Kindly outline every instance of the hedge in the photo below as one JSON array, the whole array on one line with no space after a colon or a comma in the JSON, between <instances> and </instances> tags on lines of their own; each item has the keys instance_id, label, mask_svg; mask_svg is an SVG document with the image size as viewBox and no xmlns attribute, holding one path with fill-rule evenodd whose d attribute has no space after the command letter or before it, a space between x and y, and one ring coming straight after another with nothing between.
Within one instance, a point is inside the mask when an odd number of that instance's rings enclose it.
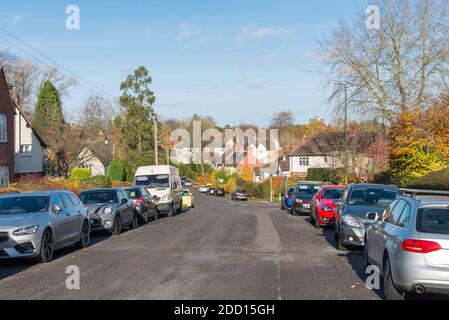
<instances>
[{"instance_id":1,"label":"hedge","mask_svg":"<svg viewBox=\"0 0 449 320\"><path fill-rule=\"evenodd\" d=\"M73 180L85 180L91 178L92 175L90 170L86 168L75 168L73 169L72 169L70 177Z\"/></svg>"},{"instance_id":2,"label":"hedge","mask_svg":"<svg viewBox=\"0 0 449 320\"><path fill-rule=\"evenodd\" d=\"M311 181L332 182L330 183L337 184L341 182L342 182L344 175L344 169L340 168L309 168L308 171L308 180Z\"/></svg>"},{"instance_id":3,"label":"hedge","mask_svg":"<svg viewBox=\"0 0 449 320\"><path fill-rule=\"evenodd\" d=\"M415 189L434 190L449 191L449 167L441 170L430 173L428 175L418 178L413 179L405 186L408 188Z\"/></svg>"}]
</instances>

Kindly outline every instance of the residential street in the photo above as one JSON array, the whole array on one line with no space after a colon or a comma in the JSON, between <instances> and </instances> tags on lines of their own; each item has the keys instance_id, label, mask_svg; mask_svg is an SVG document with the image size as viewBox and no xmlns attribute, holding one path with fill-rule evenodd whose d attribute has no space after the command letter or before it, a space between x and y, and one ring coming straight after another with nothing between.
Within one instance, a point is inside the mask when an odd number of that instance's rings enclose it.
<instances>
[{"instance_id":1,"label":"residential street","mask_svg":"<svg viewBox=\"0 0 449 320\"><path fill-rule=\"evenodd\" d=\"M57 252L55 260L49 264L36 264L26 261L0 261L0 299L234 299L238 300L257 299L381 299L376 293L365 288L362 278L362 253L341 253L334 248L332 230L319 231L309 224L306 217L294 217L280 210L278 205L255 202L233 202L228 198L210 197L196 193L196 208L173 218L164 218L116 237L97 235L92 238L93 245L86 250L76 251L72 248ZM68 290L65 285L66 269L70 265L80 266L81 290Z\"/></svg>"}]
</instances>

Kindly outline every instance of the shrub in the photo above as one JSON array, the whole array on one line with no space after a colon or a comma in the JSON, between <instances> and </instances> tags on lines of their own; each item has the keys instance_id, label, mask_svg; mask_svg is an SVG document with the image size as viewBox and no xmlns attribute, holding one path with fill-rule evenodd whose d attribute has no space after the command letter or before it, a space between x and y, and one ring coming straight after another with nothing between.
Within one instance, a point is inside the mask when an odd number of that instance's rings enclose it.
<instances>
[{"instance_id":1,"label":"shrub","mask_svg":"<svg viewBox=\"0 0 449 320\"><path fill-rule=\"evenodd\" d=\"M112 186L112 182L110 178L105 176L95 176L88 180L85 180L86 184L90 186L90 187L94 189L97 188L111 188Z\"/></svg>"},{"instance_id":2,"label":"shrub","mask_svg":"<svg viewBox=\"0 0 449 320\"><path fill-rule=\"evenodd\" d=\"M382 184L390 184L391 182L391 177L390 173L386 171L375 173L372 180L373 183Z\"/></svg>"},{"instance_id":3,"label":"shrub","mask_svg":"<svg viewBox=\"0 0 449 320\"><path fill-rule=\"evenodd\" d=\"M122 161L118 160L113 160L110 164L107 170L107 177L114 181L125 181L127 177L126 174L125 165Z\"/></svg>"},{"instance_id":4,"label":"shrub","mask_svg":"<svg viewBox=\"0 0 449 320\"><path fill-rule=\"evenodd\" d=\"M257 185L254 190L254 194L253 195L255 198L264 199L270 198L270 183L271 182L267 181Z\"/></svg>"},{"instance_id":5,"label":"shrub","mask_svg":"<svg viewBox=\"0 0 449 320\"><path fill-rule=\"evenodd\" d=\"M247 192L249 197L254 197L256 186L257 188L257 184L252 182L245 182L240 188L246 191Z\"/></svg>"},{"instance_id":6,"label":"shrub","mask_svg":"<svg viewBox=\"0 0 449 320\"><path fill-rule=\"evenodd\" d=\"M75 168L73 169L72 169L70 177L73 180L85 180L91 178L92 175L90 170L86 168Z\"/></svg>"},{"instance_id":7,"label":"shrub","mask_svg":"<svg viewBox=\"0 0 449 320\"><path fill-rule=\"evenodd\" d=\"M308 171L308 180L310 181L314 181L331 182L329 183L337 184L341 183L344 179L344 169L342 168L309 168ZM352 180L354 179L350 178L348 179Z\"/></svg>"},{"instance_id":8,"label":"shrub","mask_svg":"<svg viewBox=\"0 0 449 320\"><path fill-rule=\"evenodd\" d=\"M422 177L413 179L408 183L406 185L407 188L419 189L430 190L436 190L449 191L449 167L441 170L430 173Z\"/></svg>"}]
</instances>

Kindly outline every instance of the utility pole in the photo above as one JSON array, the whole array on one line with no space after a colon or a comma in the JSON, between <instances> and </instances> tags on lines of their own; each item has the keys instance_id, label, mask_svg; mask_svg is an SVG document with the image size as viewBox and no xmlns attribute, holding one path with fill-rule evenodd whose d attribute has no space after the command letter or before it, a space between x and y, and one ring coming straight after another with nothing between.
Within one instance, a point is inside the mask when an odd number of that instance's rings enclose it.
<instances>
[{"instance_id":1,"label":"utility pole","mask_svg":"<svg viewBox=\"0 0 449 320\"><path fill-rule=\"evenodd\" d=\"M273 186L272 181L273 176L271 173L270 176L270 203L273 203L273 195L272 184Z\"/></svg>"},{"instance_id":2,"label":"utility pole","mask_svg":"<svg viewBox=\"0 0 449 320\"><path fill-rule=\"evenodd\" d=\"M157 118L156 113L153 117L154 135L154 145L155 151L154 149L155 157L155 165L158 165L158 133L157 122Z\"/></svg>"},{"instance_id":3,"label":"utility pole","mask_svg":"<svg viewBox=\"0 0 449 320\"><path fill-rule=\"evenodd\" d=\"M348 117L348 109L347 111L348 105L347 88L347 84L345 81L344 86L344 94L345 98L344 107L344 158L345 176L344 180L345 184L348 184L348 171L349 167L348 158L348 123L347 125Z\"/></svg>"}]
</instances>

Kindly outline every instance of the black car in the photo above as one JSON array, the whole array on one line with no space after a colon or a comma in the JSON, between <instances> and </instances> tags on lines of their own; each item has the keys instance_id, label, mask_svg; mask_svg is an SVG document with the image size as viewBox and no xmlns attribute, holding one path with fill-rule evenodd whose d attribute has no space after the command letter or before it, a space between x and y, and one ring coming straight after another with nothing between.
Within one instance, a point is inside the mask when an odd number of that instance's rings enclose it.
<instances>
[{"instance_id":1,"label":"black car","mask_svg":"<svg viewBox=\"0 0 449 320\"><path fill-rule=\"evenodd\" d=\"M88 210L89 219L92 231L101 230L107 231L114 235L120 235L123 227L128 227L134 229L138 227L138 215L131 200L127 197L126 192L123 188L113 188L111 189L102 189L90 190L82 192L79 197Z\"/></svg>"},{"instance_id":2,"label":"black car","mask_svg":"<svg viewBox=\"0 0 449 320\"><path fill-rule=\"evenodd\" d=\"M373 221L368 218L368 214L376 214L381 215L389 205L392 202L399 196L399 189L395 186L389 185L367 184L351 184L345 191L342 196L341 200L335 201L336 208L335 211L335 238L339 250L346 250L347 246L354 247L363 247L365 243L365 228L370 227Z\"/></svg>"},{"instance_id":3,"label":"black car","mask_svg":"<svg viewBox=\"0 0 449 320\"><path fill-rule=\"evenodd\" d=\"M247 190L238 189L232 193L231 196L231 200L236 201L236 200L240 200L247 201L248 199L248 195L246 191Z\"/></svg>"},{"instance_id":4,"label":"black car","mask_svg":"<svg viewBox=\"0 0 449 320\"><path fill-rule=\"evenodd\" d=\"M144 187L140 186L135 186L133 187L129 187L125 188L128 197L133 203L141 221L145 224L147 224L151 216L155 221L158 219L157 202L159 198L155 196L153 198Z\"/></svg>"},{"instance_id":5,"label":"black car","mask_svg":"<svg viewBox=\"0 0 449 320\"><path fill-rule=\"evenodd\" d=\"M208 193L207 191L207 195L211 195L209 196L215 195L216 189L214 188L209 188Z\"/></svg>"},{"instance_id":6,"label":"black car","mask_svg":"<svg viewBox=\"0 0 449 320\"><path fill-rule=\"evenodd\" d=\"M219 197L225 197L225 189L223 188L217 188L215 192L215 195Z\"/></svg>"},{"instance_id":7,"label":"black car","mask_svg":"<svg viewBox=\"0 0 449 320\"><path fill-rule=\"evenodd\" d=\"M322 186L322 183L308 182L301 182L297 184L293 193L291 196L291 203L290 212L292 215L296 215L300 214L309 215L310 213L311 204L312 199Z\"/></svg>"}]
</instances>

